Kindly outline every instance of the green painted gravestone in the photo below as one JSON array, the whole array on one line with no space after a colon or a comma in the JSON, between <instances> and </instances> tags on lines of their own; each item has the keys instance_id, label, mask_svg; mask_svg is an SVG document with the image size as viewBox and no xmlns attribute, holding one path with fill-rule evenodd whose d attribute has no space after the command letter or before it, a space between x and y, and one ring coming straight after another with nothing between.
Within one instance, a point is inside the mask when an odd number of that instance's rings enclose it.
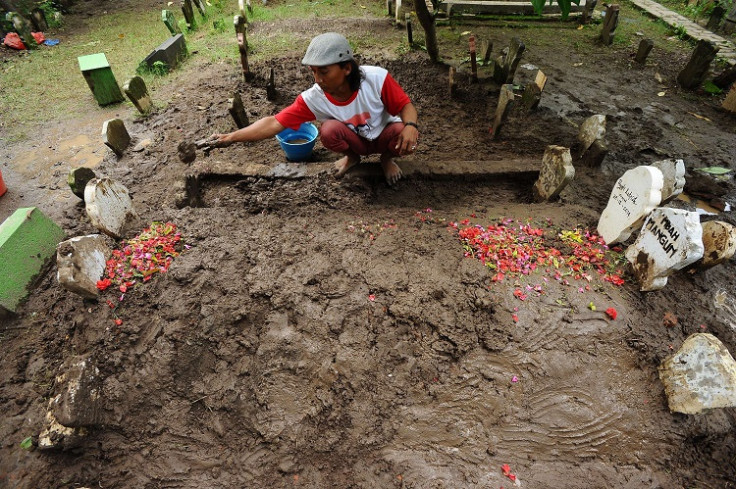
<instances>
[{"instance_id":1,"label":"green painted gravestone","mask_svg":"<svg viewBox=\"0 0 736 489\"><path fill-rule=\"evenodd\" d=\"M102 106L123 101L124 97L119 87L109 64L104 53L98 53L92 55L82 56L78 57L80 69L98 104Z\"/></svg>"}]
</instances>

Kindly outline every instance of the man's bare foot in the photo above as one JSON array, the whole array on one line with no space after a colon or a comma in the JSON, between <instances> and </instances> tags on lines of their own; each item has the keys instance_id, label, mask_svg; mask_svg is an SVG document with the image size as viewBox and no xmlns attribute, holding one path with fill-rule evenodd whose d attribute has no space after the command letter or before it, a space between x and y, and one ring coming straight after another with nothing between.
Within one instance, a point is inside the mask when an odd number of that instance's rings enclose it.
<instances>
[{"instance_id":1,"label":"man's bare foot","mask_svg":"<svg viewBox=\"0 0 736 489\"><path fill-rule=\"evenodd\" d=\"M404 176L400 168L394 161L392 155L381 155L380 161L384 174L386 181L390 186L395 184L400 179Z\"/></svg>"},{"instance_id":2,"label":"man's bare foot","mask_svg":"<svg viewBox=\"0 0 736 489\"><path fill-rule=\"evenodd\" d=\"M334 163L336 171L334 175L336 178L340 178L345 175L348 170L360 162L360 158L352 158L349 156L345 156Z\"/></svg>"}]
</instances>

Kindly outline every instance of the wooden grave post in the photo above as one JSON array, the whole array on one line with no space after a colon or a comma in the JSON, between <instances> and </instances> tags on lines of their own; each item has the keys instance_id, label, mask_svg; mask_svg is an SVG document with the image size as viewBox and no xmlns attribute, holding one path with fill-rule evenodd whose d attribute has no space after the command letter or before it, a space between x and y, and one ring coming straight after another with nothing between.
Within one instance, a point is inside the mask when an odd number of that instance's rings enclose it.
<instances>
[{"instance_id":1,"label":"wooden grave post","mask_svg":"<svg viewBox=\"0 0 736 489\"><path fill-rule=\"evenodd\" d=\"M594 10L597 5L597 0L588 0L585 5L581 13L581 17L580 24L589 24L592 19L592 15Z\"/></svg>"},{"instance_id":2,"label":"wooden grave post","mask_svg":"<svg viewBox=\"0 0 736 489\"><path fill-rule=\"evenodd\" d=\"M457 84L455 78L456 72L456 68L452 66L449 69L448 75L449 89L448 93L450 97L453 97L455 93L457 88Z\"/></svg>"},{"instance_id":3,"label":"wooden grave post","mask_svg":"<svg viewBox=\"0 0 736 489\"><path fill-rule=\"evenodd\" d=\"M638 49L635 59L634 61L643 66L646 62L646 60L654 45L653 39L643 39L640 43Z\"/></svg>"},{"instance_id":4,"label":"wooden grave post","mask_svg":"<svg viewBox=\"0 0 736 489\"><path fill-rule=\"evenodd\" d=\"M615 31L618 25L619 19L619 4L611 4L606 8L604 21L600 38L605 45L611 45L613 41Z\"/></svg>"},{"instance_id":5,"label":"wooden grave post","mask_svg":"<svg viewBox=\"0 0 736 489\"><path fill-rule=\"evenodd\" d=\"M192 30L196 29L196 21L195 19L192 5L191 0L181 0L181 8L186 22L188 26L188 30L192 31Z\"/></svg>"},{"instance_id":6,"label":"wooden grave post","mask_svg":"<svg viewBox=\"0 0 736 489\"><path fill-rule=\"evenodd\" d=\"M235 92L232 97L229 101L229 105L228 110L234 121L238 129L245 127L249 125L249 120L243 104L242 99L239 93Z\"/></svg>"},{"instance_id":7,"label":"wooden grave post","mask_svg":"<svg viewBox=\"0 0 736 489\"><path fill-rule=\"evenodd\" d=\"M497 139L511 109L514 102L513 84L504 84L501 88L497 107L494 118L493 125L490 131L492 139Z\"/></svg>"},{"instance_id":8,"label":"wooden grave post","mask_svg":"<svg viewBox=\"0 0 736 489\"><path fill-rule=\"evenodd\" d=\"M481 50L483 53L483 65L486 66L490 63L491 56L492 54L493 42L487 39L483 39L481 42Z\"/></svg>"},{"instance_id":9,"label":"wooden grave post","mask_svg":"<svg viewBox=\"0 0 736 489\"><path fill-rule=\"evenodd\" d=\"M273 67L270 68L269 80L266 86L267 96L268 100L272 101L276 99L278 94L277 93L275 85L275 71Z\"/></svg>"},{"instance_id":10,"label":"wooden grave post","mask_svg":"<svg viewBox=\"0 0 736 489\"><path fill-rule=\"evenodd\" d=\"M406 29L408 41L410 48L413 44L413 36L411 19L411 15L410 13L406 13L405 15L405 19Z\"/></svg>"},{"instance_id":11,"label":"wooden grave post","mask_svg":"<svg viewBox=\"0 0 736 489\"><path fill-rule=\"evenodd\" d=\"M246 82L253 80L253 75L250 71L248 61L248 49L246 29L245 18L237 14L234 18L234 24L241 61L243 77Z\"/></svg>"},{"instance_id":12,"label":"wooden grave post","mask_svg":"<svg viewBox=\"0 0 736 489\"><path fill-rule=\"evenodd\" d=\"M471 78L473 82L478 82L478 75L476 55L476 45L474 36L469 36L469 45L471 64Z\"/></svg>"},{"instance_id":13,"label":"wooden grave post","mask_svg":"<svg viewBox=\"0 0 736 489\"><path fill-rule=\"evenodd\" d=\"M718 29L725 13L725 9L722 6L718 5L713 8L713 9L709 18L706 28L707 29L715 33Z\"/></svg>"}]
</instances>

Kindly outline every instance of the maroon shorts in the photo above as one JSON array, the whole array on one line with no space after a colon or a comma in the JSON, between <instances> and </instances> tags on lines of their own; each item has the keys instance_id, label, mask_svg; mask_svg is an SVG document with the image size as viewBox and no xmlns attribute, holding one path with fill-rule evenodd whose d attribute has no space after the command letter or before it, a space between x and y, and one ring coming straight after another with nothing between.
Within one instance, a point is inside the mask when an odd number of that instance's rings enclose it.
<instances>
[{"instance_id":1,"label":"maroon shorts","mask_svg":"<svg viewBox=\"0 0 736 489\"><path fill-rule=\"evenodd\" d=\"M396 156L400 155L396 148L398 137L404 127L404 123L391 123L387 125L377 139L370 141L358 135L349 128L342 122L335 120L326 120L322 122L320 130L320 140L325 148L335 152L343 154L350 150L359 155L381 154L389 152Z\"/></svg>"}]
</instances>

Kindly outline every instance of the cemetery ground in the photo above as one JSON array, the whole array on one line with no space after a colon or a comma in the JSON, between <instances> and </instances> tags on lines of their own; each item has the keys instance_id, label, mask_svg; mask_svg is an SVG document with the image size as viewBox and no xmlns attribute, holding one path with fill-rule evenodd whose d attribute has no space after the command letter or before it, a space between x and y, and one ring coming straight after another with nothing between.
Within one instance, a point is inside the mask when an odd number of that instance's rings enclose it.
<instances>
[{"instance_id":1,"label":"cemetery ground","mask_svg":"<svg viewBox=\"0 0 736 489\"><path fill-rule=\"evenodd\" d=\"M255 42L292 36L277 57L252 61L253 81L247 84L234 57L215 63L195 53L151 93L157 109L142 118L127 104L99 109L88 89L62 121L49 112L49 124L26 127L33 141L3 140L1 169L10 190L0 200L2 219L18 207L37 206L71 237L95 233L82 203L65 185L69 169L84 165L127 186L140 219L129 238L154 221L173 223L183 239L168 271L142 283L110 287L96 300L85 300L59 286L53 266L17 313L0 326L0 487L50 487L509 488L728 488L736 481L736 410L726 407L691 416L671 412L657 368L693 333L710 332L736 353L734 261L705 270L693 268L672 275L663 290L644 293L627 270L623 252L638 234L603 255L588 246L615 182L627 170L667 158L683 158L687 168L685 193L715 213L700 218L736 223L728 205L736 196L732 178L715 178L697 168L734 166L736 117L721 110L722 97L678 88L676 78L693 49L624 2L614 45L599 43L600 24L578 28L575 22L491 19L439 26L441 64L432 64L423 50L407 48L404 30L357 3L349 17L318 16L252 23L247 35ZM251 122L287 105L313 81L299 63L310 37L325 31L341 31L355 43L362 63L386 66L418 107L421 136L417 153L404 161L405 168L431 167L432 173L413 172L392 188L384 183L374 159L337 181L328 169L337 156L317 144L311 163L289 165L275 140L198 152L192 164L179 160L177 146L232 128L227 99L239 91ZM471 80L467 48L470 35L493 41L493 58L517 36L527 45L513 84L530 84L538 68L549 77L537 111L513 108L497 137L489 135L500 90L483 66L477 83ZM577 148L578 125L594 114L606 114L607 155L599 168L576 164L574 179L553 202L535 203L532 189L547 145ZM62 392L61 376L84 358L95 391L85 402L86 421L51 450L20 448L26 438L37 444L51 399ZM479 226L500 232L496 253L509 253L526 273L515 272L510 260L491 270L460 240ZM134 140L119 159L97 141L103 119L122 118ZM656 45L643 67L632 61L641 38L652 37ZM275 68L276 98L266 98L269 68ZM546 254L525 255L532 240L544 240ZM448 94L448 66L457 67L455 94ZM137 13L159 15L161 7L141 4ZM695 204L678 198L667 206L695 210ZM587 264L595 256L603 273Z\"/></svg>"}]
</instances>

